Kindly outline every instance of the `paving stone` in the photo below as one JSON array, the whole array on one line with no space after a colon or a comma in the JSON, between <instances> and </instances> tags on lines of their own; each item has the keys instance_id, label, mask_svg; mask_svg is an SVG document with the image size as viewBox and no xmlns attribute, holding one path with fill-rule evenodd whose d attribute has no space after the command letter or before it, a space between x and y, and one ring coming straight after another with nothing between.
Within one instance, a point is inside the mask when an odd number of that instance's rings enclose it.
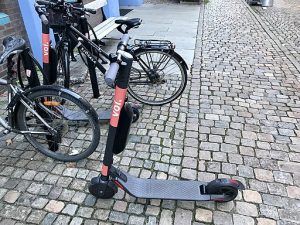
<instances>
[{"instance_id":1,"label":"paving stone","mask_svg":"<svg viewBox=\"0 0 300 225\"><path fill-rule=\"evenodd\" d=\"M136 216L130 216L129 219L128 224L137 225L144 224L145 218Z\"/></svg>"},{"instance_id":2,"label":"paving stone","mask_svg":"<svg viewBox=\"0 0 300 225\"><path fill-rule=\"evenodd\" d=\"M280 183L289 184L293 184L293 179L291 175L291 174L283 172L278 171L274 171L273 173L275 181Z\"/></svg>"},{"instance_id":3,"label":"paving stone","mask_svg":"<svg viewBox=\"0 0 300 225\"><path fill-rule=\"evenodd\" d=\"M59 215L56 220L55 219L54 225L61 225L68 224L71 219L69 216L61 215Z\"/></svg>"},{"instance_id":4,"label":"paving stone","mask_svg":"<svg viewBox=\"0 0 300 225\"><path fill-rule=\"evenodd\" d=\"M146 224L147 225L156 225L157 224L157 220L156 217L150 216L152 217L148 217Z\"/></svg>"},{"instance_id":5,"label":"paving stone","mask_svg":"<svg viewBox=\"0 0 300 225\"><path fill-rule=\"evenodd\" d=\"M62 213L67 214L71 216L75 216L74 215L78 207L78 205L73 204L69 204L63 209Z\"/></svg>"},{"instance_id":6,"label":"paving stone","mask_svg":"<svg viewBox=\"0 0 300 225\"><path fill-rule=\"evenodd\" d=\"M110 221L119 223L124 224L126 224L128 220L129 217L128 214L119 212L112 211L110 214L109 219Z\"/></svg>"},{"instance_id":7,"label":"paving stone","mask_svg":"<svg viewBox=\"0 0 300 225\"><path fill-rule=\"evenodd\" d=\"M212 218L213 214L212 211L204 209L199 208L199 209L196 210L195 218L197 221L206 222L212 222Z\"/></svg>"},{"instance_id":8,"label":"paving stone","mask_svg":"<svg viewBox=\"0 0 300 225\"><path fill-rule=\"evenodd\" d=\"M45 210L46 210L53 213L57 213L62 212L60 211L64 208L65 204L63 202L54 200L50 200L48 204L46 205Z\"/></svg>"},{"instance_id":9,"label":"paving stone","mask_svg":"<svg viewBox=\"0 0 300 225\"><path fill-rule=\"evenodd\" d=\"M191 224L193 215L192 212L192 211L180 209L180 208L175 211L174 225L175 224L184 224L188 225Z\"/></svg>"},{"instance_id":10,"label":"paving stone","mask_svg":"<svg viewBox=\"0 0 300 225\"><path fill-rule=\"evenodd\" d=\"M110 212L111 211L102 209L99 209L95 210L95 211L93 215L93 219L94 218L98 220L102 220L106 221L109 217Z\"/></svg>"},{"instance_id":11,"label":"paving stone","mask_svg":"<svg viewBox=\"0 0 300 225\"><path fill-rule=\"evenodd\" d=\"M228 213L217 211L216 210L213 214L213 221L215 225L232 224L233 224L232 215L231 215Z\"/></svg>"},{"instance_id":12,"label":"paving stone","mask_svg":"<svg viewBox=\"0 0 300 225\"><path fill-rule=\"evenodd\" d=\"M233 219L234 225L254 225L255 223L254 219L250 217L236 214L233 214Z\"/></svg>"},{"instance_id":13,"label":"paving stone","mask_svg":"<svg viewBox=\"0 0 300 225\"><path fill-rule=\"evenodd\" d=\"M92 220L88 219L90 220L85 220L84 223L84 225L98 225L98 221L96 220Z\"/></svg>"},{"instance_id":14,"label":"paving stone","mask_svg":"<svg viewBox=\"0 0 300 225\"><path fill-rule=\"evenodd\" d=\"M70 225L81 225L83 221L83 219L79 217L75 217L71 220Z\"/></svg>"},{"instance_id":15,"label":"paving stone","mask_svg":"<svg viewBox=\"0 0 300 225\"><path fill-rule=\"evenodd\" d=\"M265 218L257 218L258 223L256 224L259 225L276 225L276 221L274 220L269 219Z\"/></svg>"},{"instance_id":16,"label":"paving stone","mask_svg":"<svg viewBox=\"0 0 300 225\"><path fill-rule=\"evenodd\" d=\"M124 212L126 210L127 206L127 202L121 201L116 201L114 205L113 209L117 211Z\"/></svg>"},{"instance_id":17,"label":"paving stone","mask_svg":"<svg viewBox=\"0 0 300 225\"><path fill-rule=\"evenodd\" d=\"M159 214L160 210L160 208L155 206L147 205L146 211L145 213L146 215L157 216Z\"/></svg>"},{"instance_id":18,"label":"paving stone","mask_svg":"<svg viewBox=\"0 0 300 225\"><path fill-rule=\"evenodd\" d=\"M88 218L90 218L94 210L93 208L87 207L80 207L78 210L77 214L75 214L81 217Z\"/></svg>"},{"instance_id":19,"label":"paving stone","mask_svg":"<svg viewBox=\"0 0 300 225\"><path fill-rule=\"evenodd\" d=\"M244 202L236 202L236 210L238 213L243 215L255 217L258 216L258 211L256 205Z\"/></svg>"},{"instance_id":20,"label":"paving stone","mask_svg":"<svg viewBox=\"0 0 300 225\"><path fill-rule=\"evenodd\" d=\"M234 207L234 203L231 201L229 202L217 204L217 208L222 211L228 212L232 211L232 210Z\"/></svg>"},{"instance_id":21,"label":"paving stone","mask_svg":"<svg viewBox=\"0 0 300 225\"><path fill-rule=\"evenodd\" d=\"M298 199L300 200L300 188L295 186L288 186L287 188L286 186L288 197Z\"/></svg>"},{"instance_id":22,"label":"paving stone","mask_svg":"<svg viewBox=\"0 0 300 225\"><path fill-rule=\"evenodd\" d=\"M20 195L20 193L16 191L9 191L9 193L8 191L4 197L4 201L6 201L8 203L15 203L18 198Z\"/></svg>"},{"instance_id":23,"label":"paving stone","mask_svg":"<svg viewBox=\"0 0 300 225\"><path fill-rule=\"evenodd\" d=\"M171 224L173 223L172 214L173 214L172 211L168 210L162 210L160 219L159 221L159 225L166 225Z\"/></svg>"},{"instance_id":24,"label":"paving stone","mask_svg":"<svg viewBox=\"0 0 300 225\"><path fill-rule=\"evenodd\" d=\"M143 213L144 206L140 204L138 204L130 203L128 209L128 211L129 213L138 214L138 215Z\"/></svg>"},{"instance_id":25,"label":"paving stone","mask_svg":"<svg viewBox=\"0 0 300 225\"><path fill-rule=\"evenodd\" d=\"M15 225L16 223L16 221L11 219L5 219L1 221L0 224L1 225Z\"/></svg>"},{"instance_id":26,"label":"paving stone","mask_svg":"<svg viewBox=\"0 0 300 225\"><path fill-rule=\"evenodd\" d=\"M260 204L262 205L259 205L260 211L260 215L268 218L275 219L275 220L279 218L277 208L273 206L264 205Z\"/></svg>"},{"instance_id":27,"label":"paving stone","mask_svg":"<svg viewBox=\"0 0 300 225\"><path fill-rule=\"evenodd\" d=\"M39 224L41 223L47 213L45 211L39 210L34 210L34 212L33 210L29 216L26 221L30 223Z\"/></svg>"},{"instance_id":28,"label":"paving stone","mask_svg":"<svg viewBox=\"0 0 300 225\"><path fill-rule=\"evenodd\" d=\"M33 201L31 206L35 208L41 209L45 207L44 206L48 203L49 200L44 198L38 198Z\"/></svg>"},{"instance_id":29,"label":"paving stone","mask_svg":"<svg viewBox=\"0 0 300 225\"><path fill-rule=\"evenodd\" d=\"M54 220L56 219L57 215L53 213L48 213L43 220L41 224L43 225L52 224L53 224Z\"/></svg>"},{"instance_id":30,"label":"paving stone","mask_svg":"<svg viewBox=\"0 0 300 225\"><path fill-rule=\"evenodd\" d=\"M282 209L280 209L278 210L280 218L284 220L288 220L292 222L298 223L300 220L299 210L294 211Z\"/></svg>"},{"instance_id":31,"label":"paving stone","mask_svg":"<svg viewBox=\"0 0 300 225\"><path fill-rule=\"evenodd\" d=\"M272 182L274 180L272 172L267 170L259 169L254 169L255 175L258 180Z\"/></svg>"},{"instance_id":32,"label":"paving stone","mask_svg":"<svg viewBox=\"0 0 300 225\"><path fill-rule=\"evenodd\" d=\"M260 194L259 193L259 192L251 190L245 190L244 189L243 194L245 201L255 203L262 203L262 199Z\"/></svg>"}]
</instances>

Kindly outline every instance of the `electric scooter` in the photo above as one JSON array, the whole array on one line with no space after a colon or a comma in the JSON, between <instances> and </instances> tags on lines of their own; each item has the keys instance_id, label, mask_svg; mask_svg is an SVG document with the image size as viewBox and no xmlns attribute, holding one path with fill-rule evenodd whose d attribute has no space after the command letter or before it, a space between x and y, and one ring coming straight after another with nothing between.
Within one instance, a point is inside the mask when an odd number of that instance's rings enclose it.
<instances>
[{"instance_id":1,"label":"electric scooter","mask_svg":"<svg viewBox=\"0 0 300 225\"><path fill-rule=\"evenodd\" d=\"M179 180L168 180L144 179L135 177L113 166L113 154L117 154L123 151L126 147L133 115L133 108L127 101L126 97L131 67L133 60L132 55L120 49L122 42L120 42L117 53L112 59L109 70L105 73L105 81L110 84L114 81L116 85L113 104L107 141L101 173L99 176L92 178L89 188L89 192L95 197L104 199L113 197L117 192L119 187L134 197L149 199L187 200L194 201L211 201L226 202L235 199L238 194L238 190L245 190L244 186L240 181L229 179L216 179L210 182Z\"/></svg>"}]
</instances>

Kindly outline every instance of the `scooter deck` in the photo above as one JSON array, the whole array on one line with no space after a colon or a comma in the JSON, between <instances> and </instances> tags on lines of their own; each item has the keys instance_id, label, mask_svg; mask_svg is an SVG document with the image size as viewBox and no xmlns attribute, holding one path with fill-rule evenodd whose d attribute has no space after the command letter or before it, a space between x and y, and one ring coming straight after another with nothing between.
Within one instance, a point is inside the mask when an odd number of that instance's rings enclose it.
<instances>
[{"instance_id":1,"label":"scooter deck","mask_svg":"<svg viewBox=\"0 0 300 225\"><path fill-rule=\"evenodd\" d=\"M84 113L85 112L80 111L76 111L70 110L64 107L60 109L64 117L69 120L74 121L82 121L87 120L87 118ZM105 111L97 111L98 116L99 120L110 120L111 112L111 110L107 110Z\"/></svg>"},{"instance_id":2,"label":"scooter deck","mask_svg":"<svg viewBox=\"0 0 300 225\"><path fill-rule=\"evenodd\" d=\"M140 198L153 199L183 200L192 201L208 201L212 199L221 198L224 196L222 195L215 195L201 194L201 185L206 185L206 182L196 181L174 180L167 180L147 179L143 179L134 177L129 174L122 171L122 172L127 178L126 182L119 178L117 180L132 196Z\"/></svg>"}]
</instances>

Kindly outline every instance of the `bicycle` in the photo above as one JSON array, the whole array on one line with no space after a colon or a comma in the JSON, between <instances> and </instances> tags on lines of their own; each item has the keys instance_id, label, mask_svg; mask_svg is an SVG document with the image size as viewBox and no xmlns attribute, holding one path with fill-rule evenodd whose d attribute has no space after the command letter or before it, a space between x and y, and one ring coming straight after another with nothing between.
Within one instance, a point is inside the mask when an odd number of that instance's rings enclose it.
<instances>
[{"instance_id":1,"label":"bicycle","mask_svg":"<svg viewBox=\"0 0 300 225\"><path fill-rule=\"evenodd\" d=\"M8 37L3 40L4 50L0 55L0 64L7 62L7 80L0 79L0 86L7 86L8 93L7 116L4 120L0 116L0 124L3 128L2 132L2 136L12 132L24 135L30 144L40 152L54 159L64 161L77 161L87 157L95 151L99 143L100 135L100 130L97 118L97 114L90 104L79 95L63 87L48 85L40 86L32 80L34 75L33 68L27 67L26 74L27 78L31 78L29 81L30 88L24 90L16 84L17 71L13 68L15 63L13 59L15 55L22 54L30 62L32 56L29 57L25 42L22 38L16 37Z\"/></svg>"},{"instance_id":2,"label":"bicycle","mask_svg":"<svg viewBox=\"0 0 300 225\"><path fill-rule=\"evenodd\" d=\"M161 40L135 40L133 45L128 45L129 39L128 30L138 27L141 23L141 19L135 18L133 19L115 21L121 26L117 29L123 34L122 39L123 50L132 54L134 58L134 63L131 72L131 76L128 89L130 95L135 99L143 103L150 105L163 105L171 102L178 98L184 90L187 82L187 72L188 68L185 62L179 54L175 52L175 45L169 41ZM99 41L92 41L88 31L88 24L86 20L83 16L87 13L94 13L92 10L73 6L72 4L61 1L54 3L47 1L37 0L37 2L43 10L44 15L48 16L50 27L53 26L59 31L60 40L68 40L69 43L72 42L77 46L79 53L89 68L94 97L99 97L98 81L94 69L97 68L105 75L106 69L100 64L108 61L113 62L115 57L105 52L97 45ZM73 26L74 21L81 21L83 33ZM65 87L69 80L69 73L65 75ZM61 64L67 68L63 71L68 71L69 65ZM125 29L121 28L125 25Z\"/></svg>"}]
</instances>

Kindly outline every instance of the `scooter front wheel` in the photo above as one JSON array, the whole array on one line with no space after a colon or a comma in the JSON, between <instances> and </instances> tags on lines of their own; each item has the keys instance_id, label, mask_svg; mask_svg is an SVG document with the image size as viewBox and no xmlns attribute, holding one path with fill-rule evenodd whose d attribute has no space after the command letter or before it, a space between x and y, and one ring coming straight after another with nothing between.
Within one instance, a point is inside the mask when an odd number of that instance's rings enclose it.
<instances>
[{"instance_id":1,"label":"scooter front wheel","mask_svg":"<svg viewBox=\"0 0 300 225\"><path fill-rule=\"evenodd\" d=\"M217 179L212 181L207 184L206 189L206 193L211 195L222 195L224 196L221 198L219 197L215 198L212 196L212 198L211 200L218 202L226 202L234 200L237 197L238 193L238 189L243 190L245 189L244 185L240 182L236 180L234 180L222 178L223 179Z\"/></svg>"},{"instance_id":2,"label":"scooter front wheel","mask_svg":"<svg viewBox=\"0 0 300 225\"><path fill-rule=\"evenodd\" d=\"M113 181L109 180L110 181L102 181L100 177L94 177L93 179L92 177L91 183L89 186L89 191L92 195L96 197L96 198L107 199L111 198L117 193L118 189L116 185Z\"/></svg>"}]
</instances>

